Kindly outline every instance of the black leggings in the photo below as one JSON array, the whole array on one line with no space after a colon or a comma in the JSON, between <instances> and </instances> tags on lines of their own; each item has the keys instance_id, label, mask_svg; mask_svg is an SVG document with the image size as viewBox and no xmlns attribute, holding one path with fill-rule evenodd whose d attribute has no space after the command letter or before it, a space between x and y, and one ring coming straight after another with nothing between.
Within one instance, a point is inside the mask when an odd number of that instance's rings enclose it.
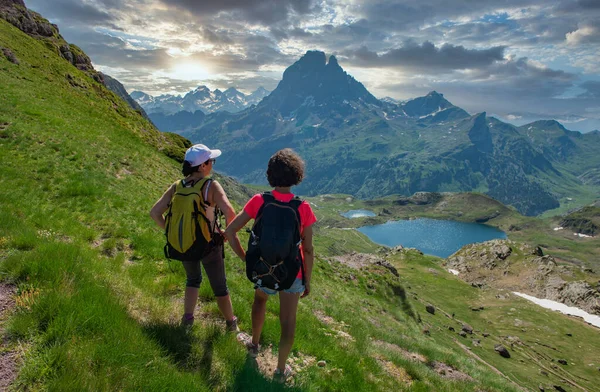
<instances>
[{"instance_id":1,"label":"black leggings","mask_svg":"<svg viewBox=\"0 0 600 392\"><path fill-rule=\"evenodd\" d=\"M201 261L182 261L187 276L186 287L190 287L199 288L202 280L202 274L200 264L203 265L210 284L215 296L220 297L228 295L228 290L226 282L225 270L223 254L223 246L219 246L210 251Z\"/></svg>"}]
</instances>

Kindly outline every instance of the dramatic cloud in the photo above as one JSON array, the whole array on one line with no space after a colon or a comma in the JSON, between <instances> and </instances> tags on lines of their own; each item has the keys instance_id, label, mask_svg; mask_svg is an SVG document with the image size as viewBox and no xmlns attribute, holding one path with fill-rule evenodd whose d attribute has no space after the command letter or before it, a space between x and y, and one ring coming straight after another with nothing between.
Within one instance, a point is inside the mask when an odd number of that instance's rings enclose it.
<instances>
[{"instance_id":1,"label":"dramatic cloud","mask_svg":"<svg viewBox=\"0 0 600 392\"><path fill-rule=\"evenodd\" d=\"M297 14L308 14L314 7L311 0L199 0L160 0L164 5L178 8L200 16L213 15L222 12L226 12L239 13L244 19L248 21L267 25L287 20L290 15Z\"/></svg>"},{"instance_id":2,"label":"dramatic cloud","mask_svg":"<svg viewBox=\"0 0 600 392\"><path fill-rule=\"evenodd\" d=\"M444 0L211 0L26 0L26 5L58 24L64 37L87 52L97 68L119 79L128 90L142 90L153 94L186 92L202 84L215 88L237 87L248 92L260 86L275 88L284 70L308 50L320 50L337 56L341 66L376 95L407 99L434 90L444 93L450 100L471 112L484 110L517 120L534 114L572 119L574 129L588 130L600 127L600 105L598 95L600 73L600 0L565 0L548 2L544 0L456 0L449 3Z\"/></svg>"},{"instance_id":3,"label":"dramatic cloud","mask_svg":"<svg viewBox=\"0 0 600 392\"><path fill-rule=\"evenodd\" d=\"M572 32L566 33L566 40L568 44L576 45L580 44L593 43L600 43L600 23L593 25L584 25Z\"/></svg>"},{"instance_id":4,"label":"dramatic cloud","mask_svg":"<svg viewBox=\"0 0 600 392\"><path fill-rule=\"evenodd\" d=\"M355 51L344 53L357 65L364 67L403 67L416 69L443 70L470 69L485 67L504 58L504 47L498 47L482 50L471 50L461 46L454 46L450 44L445 44L438 48L432 42L425 42L420 45L416 43L408 41L402 47L378 54L364 46Z\"/></svg>"}]
</instances>

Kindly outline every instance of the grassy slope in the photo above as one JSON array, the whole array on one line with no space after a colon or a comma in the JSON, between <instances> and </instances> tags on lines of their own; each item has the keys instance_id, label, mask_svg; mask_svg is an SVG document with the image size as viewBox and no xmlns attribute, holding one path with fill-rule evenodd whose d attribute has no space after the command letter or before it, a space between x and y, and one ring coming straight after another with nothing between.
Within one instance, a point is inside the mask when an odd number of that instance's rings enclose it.
<instances>
[{"instance_id":1,"label":"grassy slope","mask_svg":"<svg viewBox=\"0 0 600 392\"><path fill-rule=\"evenodd\" d=\"M187 332L178 327L184 277L182 269L174 263L175 273L170 273L161 253L164 238L146 214L150 206L172 180L178 177L178 164L156 150L163 136L153 131L138 115L63 60L56 57L42 45L0 20L0 46L10 48L22 62L17 66L0 57L0 159L3 168L0 187L0 279L18 286L17 308L6 329L10 348L21 351L23 363L15 388L27 390L186 390L276 390L280 388L256 372L246 358L244 350L216 319L218 312L208 285L202 284L200 313L203 321ZM517 389L484 365L472 359L452 340L458 336L440 327L446 320L419 314L421 298L454 312L478 328L486 318L466 312L464 304L477 301L479 293L440 270L433 259L414 255L394 261L403 273L400 280L377 265L357 272L324 256L342 251L338 238L343 238L346 250L376 250L365 238L340 230L328 232L319 230L317 242L318 257L312 296L301 302L294 357L327 359L327 368L318 368L311 360L298 372L293 390L364 390L511 391ZM245 331L250 329L249 311L252 295L241 264L227 251L228 279L234 305ZM379 349L376 341L384 341L427 356L427 362L443 361L474 377L474 381L447 381L423 363L408 360L395 349ZM513 378L533 389L541 379L534 365L507 361L488 350L479 354ZM545 322L557 324L557 331L568 328L587 342L582 352L599 349L591 328L542 311ZM270 301L263 339L264 346L278 343L277 301ZM539 315L521 300L510 304L524 313L523 320ZM490 324L492 337L507 333L506 329ZM430 325L430 336L423 334L419 316ZM69 74L83 87L73 87L64 75ZM435 280L422 269L438 269ZM228 189L243 196L246 192L231 185ZM335 322L315 316L315 312L331 316ZM406 297L405 287L417 297Z\"/></svg>"}]
</instances>

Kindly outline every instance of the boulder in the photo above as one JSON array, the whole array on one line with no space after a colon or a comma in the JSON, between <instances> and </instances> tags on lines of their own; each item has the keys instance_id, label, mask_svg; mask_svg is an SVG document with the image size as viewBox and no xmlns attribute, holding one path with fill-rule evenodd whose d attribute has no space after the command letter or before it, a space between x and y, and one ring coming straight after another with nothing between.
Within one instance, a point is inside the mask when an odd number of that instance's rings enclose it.
<instances>
[{"instance_id":1,"label":"boulder","mask_svg":"<svg viewBox=\"0 0 600 392\"><path fill-rule=\"evenodd\" d=\"M568 364L567 360L563 359L559 359L556 361L560 364L564 365L568 365Z\"/></svg>"},{"instance_id":2,"label":"boulder","mask_svg":"<svg viewBox=\"0 0 600 392\"><path fill-rule=\"evenodd\" d=\"M426 305L426 311L431 314L434 315L435 313L435 307L432 305Z\"/></svg>"},{"instance_id":3,"label":"boulder","mask_svg":"<svg viewBox=\"0 0 600 392\"><path fill-rule=\"evenodd\" d=\"M473 329L470 325L466 324L463 324L462 327L462 331L469 334L473 334Z\"/></svg>"},{"instance_id":4,"label":"boulder","mask_svg":"<svg viewBox=\"0 0 600 392\"><path fill-rule=\"evenodd\" d=\"M494 350L500 355L505 358L509 358L511 357L509 352L504 346L500 345L495 345Z\"/></svg>"}]
</instances>

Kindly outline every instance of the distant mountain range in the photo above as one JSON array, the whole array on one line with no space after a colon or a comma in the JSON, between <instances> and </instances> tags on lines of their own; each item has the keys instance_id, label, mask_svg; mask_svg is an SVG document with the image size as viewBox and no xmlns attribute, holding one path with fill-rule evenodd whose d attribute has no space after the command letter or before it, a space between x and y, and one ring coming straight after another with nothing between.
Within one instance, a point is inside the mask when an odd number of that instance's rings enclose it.
<instances>
[{"instance_id":1,"label":"distant mountain range","mask_svg":"<svg viewBox=\"0 0 600 392\"><path fill-rule=\"evenodd\" d=\"M567 130L556 121L540 121L517 127L481 113L473 115L447 101L443 95L433 91L425 96L404 102L377 99L360 83L342 69L333 55L328 59L323 52L310 51L286 70L277 88L256 105L236 113L216 112L205 115L187 113L188 123L180 114L164 120L164 124L154 121L159 128L179 133L194 142L201 142L224 150L217 168L247 183L265 183L265 165L272 153L283 147L291 147L297 150L307 162L307 179L297 188L301 194L348 193L364 199L396 194L410 195L416 192L469 191L483 192L527 215L535 215L560 206L560 201L569 198L589 198L600 190L600 131L584 134Z\"/></svg>"},{"instance_id":2,"label":"distant mountain range","mask_svg":"<svg viewBox=\"0 0 600 392\"><path fill-rule=\"evenodd\" d=\"M168 116L184 111L193 113L199 110L206 114L221 111L226 111L231 113L235 113L245 109L250 106L258 104L263 98L269 94L269 91L260 87L251 94L247 95L234 88L230 88L224 91L218 89L211 91L207 86L199 86L199 87L183 96L166 94L154 97L141 91L135 91L131 93L131 97L152 117L153 113Z\"/></svg>"}]
</instances>

